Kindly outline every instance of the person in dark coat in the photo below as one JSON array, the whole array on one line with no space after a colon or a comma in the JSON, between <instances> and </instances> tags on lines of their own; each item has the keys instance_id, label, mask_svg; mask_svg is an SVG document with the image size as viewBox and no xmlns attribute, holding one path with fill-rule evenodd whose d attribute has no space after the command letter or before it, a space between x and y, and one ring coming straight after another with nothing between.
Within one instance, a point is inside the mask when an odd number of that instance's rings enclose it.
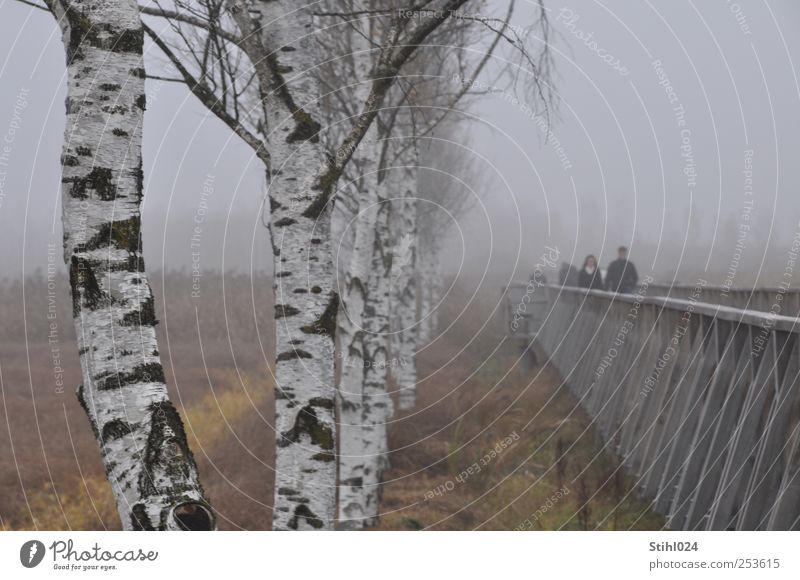
<instances>
[{"instance_id":1,"label":"person in dark coat","mask_svg":"<svg viewBox=\"0 0 800 580\"><path fill-rule=\"evenodd\" d=\"M618 258L609 265L606 277L606 290L621 293L632 293L638 281L638 274L633 263L627 259L628 249L622 245L618 250Z\"/></svg>"},{"instance_id":2,"label":"person in dark coat","mask_svg":"<svg viewBox=\"0 0 800 580\"><path fill-rule=\"evenodd\" d=\"M573 265L563 261L559 273L559 284L563 286L578 286L579 272Z\"/></svg>"},{"instance_id":3,"label":"person in dark coat","mask_svg":"<svg viewBox=\"0 0 800 580\"><path fill-rule=\"evenodd\" d=\"M585 260L581 269L578 275L578 286L584 288L599 290L603 290L604 288L601 274L597 266L597 261L595 255L588 255Z\"/></svg>"}]
</instances>

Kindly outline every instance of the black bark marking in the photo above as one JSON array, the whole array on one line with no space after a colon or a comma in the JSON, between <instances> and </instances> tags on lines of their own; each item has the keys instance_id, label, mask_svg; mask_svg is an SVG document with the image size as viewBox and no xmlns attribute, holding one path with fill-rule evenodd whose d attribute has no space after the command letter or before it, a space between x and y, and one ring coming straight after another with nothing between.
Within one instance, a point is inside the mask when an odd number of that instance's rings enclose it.
<instances>
[{"instance_id":1,"label":"black bark marking","mask_svg":"<svg viewBox=\"0 0 800 580\"><path fill-rule=\"evenodd\" d=\"M69 195L75 199L84 200L90 198L89 191L94 191L99 199L105 201L113 201L116 197L117 191L112 170L108 168L96 167L85 176L78 178L70 178L63 180L66 183L72 183L72 187L70 188Z\"/></svg>"},{"instance_id":2,"label":"black bark marking","mask_svg":"<svg viewBox=\"0 0 800 580\"><path fill-rule=\"evenodd\" d=\"M334 447L334 438L332 428L321 422L314 407L310 405L307 405L298 411L292 428L282 434L277 443L279 447L286 447L294 443L299 442L304 435L309 437L312 445L317 445L322 449L332 454Z\"/></svg>"},{"instance_id":3,"label":"black bark marking","mask_svg":"<svg viewBox=\"0 0 800 580\"><path fill-rule=\"evenodd\" d=\"M128 113L129 109L123 105L116 105L112 107L110 106L102 107L102 111L109 114L119 114L123 115Z\"/></svg>"},{"instance_id":4,"label":"black bark marking","mask_svg":"<svg viewBox=\"0 0 800 580\"><path fill-rule=\"evenodd\" d=\"M144 470L140 474L138 484L139 490L144 497L165 493L163 487L156 489L153 475L157 468L163 470L171 481L167 493L174 496L194 488L191 475L197 470L194 459L188 445L183 423L177 411L170 401L166 400L149 405L151 421L151 428L145 450L143 461ZM163 514L162 519L166 518L167 514Z\"/></svg>"},{"instance_id":5,"label":"black bark marking","mask_svg":"<svg viewBox=\"0 0 800 580\"><path fill-rule=\"evenodd\" d=\"M293 350L284 352L277 355L276 359L279 362L287 361L297 359L309 359L313 358L311 354L307 352L300 349L293 349Z\"/></svg>"},{"instance_id":6,"label":"black bark marking","mask_svg":"<svg viewBox=\"0 0 800 580\"><path fill-rule=\"evenodd\" d=\"M84 105L89 106L93 104L91 100L87 98L80 100L67 97L65 102L66 112L68 115L74 113L80 113Z\"/></svg>"},{"instance_id":7,"label":"black bark marking","mask_svg":"<svg viewBox=\"0 0 800 580\"><path fill-rule=\"evenodd\" d=\"M293 129L286 139L286 143L294 143L300 141L319 142L319 133L322 126L311 115L296 104L288 88L283 75L293 69L279 63L276 53L271 53L266 60L272 75L277 95L292 115L295 125Z\"/></svg>"},{"instance_id":8,"label":"black bark marking","mask_svg":"<svg viewBox=\"0 0 800 580\"><path fill-rule=\"evenodd\" d=\"M330 410L334 408L334 403L333 399L325 397L316 397L309 400L309 405Z\"/></svg>"},{"instance_id":9,"label":"black bark marking","mask_svg":"<svg viewBox=\"0 0 800 580\"><path fill-rule=\"evenodd\" d=\"M133 432L132 426L127 422L121 419L113 419L104 425L102 431L102 441L105 442L121 438Z\"/></svg>"},{"instance_id":10,"label":"black bark marking","mask_svg":"<svg viewBox=\"0 0 800 580\"><path fill-rule=\"evenodd\" d=\"M144 259L141 255L131 255L130 257L124 260L115 262L104 262L109 271L141 272L145 272ZM132 281L131 284L138 284L138 281Z\"/></svg>"},{"instance_id":11,"label":"black bark marking","mask_svg":"<svg viewBox=\"0 0 800 580\"><path fill-rule=\"evenodd\" d=\"M128 385L140 383L154 382L159 383L165 383L165 377L162 365L159 363L147 363L135 366L130 372L111 373L97 377L96 382L96 388L99 390L109 390L118 389Z\"/></svg>"},{"instance_id":12,"label":"black bark marking","mask_svg":"<svg viewBox=\"0 0 800 580\"><path fill-rule=\"evenodd\" d=\"M299 141L303 142L308 141L316 144L319 140L319 133L321 129L320 123L313 119L311 115L302 109L298 108L291 113L295 122L295 129L287 136L286 143L294 143Z\"/></svg>"},{"instance_id":13,"label":"black bark marking","mask_svg":"<svg viewBox=\"0 0 800 580\"><path fill-rule=\"evenodd\" d=\"M309 206L305 209L301 215L307 218L316 220L320 218L328 205L335 184L338 179L339 172L336 168L333 162L329 162L328 168L312 188L313 191L319 192Z\"/></svg>"},{"instance_id":14,"label":"black bark marking","mask_svg":"<svg viewBox=\"0 0 800 580\"><path fill-rule=\"evenodd\" d=\"M76 393L79 404L82 408L86 414L90 424L90 426L96 438L99 438L99 432L96 424L91 413L85 398L84 388L83 384L80 384L77 389Z\"/></svg>"},{"instance_id":15,"label":"black bark marking","mask_svg":"<svg viewBox=\"0 0 800 580\"><path fill-rule=\"evenodd\" d=\"M122 137L126 137L129 136L128 132L118 128L116 128L112 130L112 134L116 136Z\"/></svg>"},{"instance_id":16,"label":"black bark marking","mask_svg":"<svg viewBox=\"0 0 800 580\"><path fill-rule=\"evenodd\" d=\"M142 54L144 35L142 26L134 29L119 29L116 25L109 23L96 22L74 6L64 3L65 16L70 30L69 43L66 49L67 63L84 58L83 50L86 46L117 53L125 53Z\"/></svg>"},{"instance_id":17,"label":"black bark marking","mask_svg":"<svg viewBox=\"0 0 800 580\"><path fill-rule=\"evenodd\" d=\"M358 408L357 404L346 399L342 399L341 404L341 409L345 411L354 411Z\"/></svg>"},{"instance_id":18,"label":"black bark marking","mask_svg":"<svg viewBox=\"0 0 800 580\"><path fill-rule=\"evenodd\" d=\"M87 260L73 255L70 261L70 283L73 305L73 317L78 317L84 307L91 311L97 310L98 308L112 304L114 300L102 290L94 273L92 264Z\"/></svg>"},{"instance_id":19,"label":"black bark marking","mask_svg":"<svg viewBox=\"0 0 800 580\"><path fill-rule=\"evenodd\" d=\"M275 306L275 319L288 317L296 315L300 313L300 310L290 305L279 304Z\"/></svg>"},{"instance_id":20,"label":"black bark marking","mask_svg":"<svg viewBox=\"0 0 800 580\"><path fill-rule=\"evenodd\" d=\"M105 247L111 244L122 250L126 250L133 254L141 254L141 221L139 216L133 216L127 219L118 221L107 222L101 225L98 232L83 244L76 245L75 252L84 252Z\"/></svg>"},{"instance_id":21,"label":"black bark marking","mask_svg":"<svg viewBox=\"0 0 800 580\"><path fill-rule=\"evenodd\" d=\"M69 167L73 167L79 165L79 161L77 157L72 155L64 154L61 159L61 163L65 166Z\"/></svg>"},{"instance_id":22,"label":"black bark marking","mask_svg":"<svg viewBox=\"0 0 800 580\"><path fill-rule=\"evenodd\" d=\"M148 515L144 504L135 504L131 511L131 526L134 531L156 531Z\"/></svg>"},{"instance_id":23,"label":"black bark marking","mask_svg":"<svg viewBox=\"0 0 800 580\"><path fill-rule=\"evenodd\" d=\"M305 504L301 504L296 507L294 511L294 515L288 524L289 529L297 530L301 519L305 520L308 525L316 529L319 529L323 527L323 521Z\"/></svg>"},{"instance_id":24,"label":"black bark marking","mask_svg":"<svg viewBox=\"0 0 800 580\"><path fill-rule=\"evenodd\" d=\"M132 170L137 183L136 187L136 191L139 200L143 199L144 191L144 181L143 162L140 156L138 166Z\"/></svg>"},{"instance_id":25,"label":"black bark marking","mask_svg":"<svg viewBox=\"0 0 800 580\"><path fill-rule=\"evenodd\" d=\"M331 337L335 337L336 324L336 320L339 304L339 297L337 293L333 291L330 301L318 320L311 324L300 328L301 331L307 334L314 334L327 335Z\"/></svg>"},{"instance_id":26,"label":"black bark marking","mask_svg":"<svg viewBox=\"0 0 800 580\"><path fill-rule=\"evenodd\" d=\"M298 222L297 221L291 218L285 217L274 222L275 227L286 227L294 224Z\"/></svg>"},{"instance_id":27,"label":"black bark marking","mask_svg":"<svg viewBox=\"0 0 800 580\"><path fill-rule=\"evenodd\" d=\"M154 300L152 296L150 296L141 302L140 309L128 313L123 316L120 322L121 326L156 326L158 322L156 318Z\"/></svg>"},{"instance_id":28,"label":"black bark marking","mask_svg":"<svg viewBox=\"0 0 800 580\"><path fill-rule=\"evenodd\" d=\"M276 400L285 400L289 401L293 403L296 397L285 389L276 390L274 395Z\"/></svg>"}]
</instances>

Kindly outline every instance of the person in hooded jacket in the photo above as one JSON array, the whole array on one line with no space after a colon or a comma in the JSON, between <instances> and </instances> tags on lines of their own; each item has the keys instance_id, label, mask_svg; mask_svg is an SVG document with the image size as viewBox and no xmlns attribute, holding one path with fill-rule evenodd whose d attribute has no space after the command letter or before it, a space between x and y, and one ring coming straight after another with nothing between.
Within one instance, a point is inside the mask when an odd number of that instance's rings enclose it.
<instances>
[{"instance_id":1,"label":"person in hooded jacket","mask_svg":"<svg viewBox=\"0 0 800 580\"><path fill-rule=\"evenodd\" d=\"M597 267L597 258L593 255L587 255L578 276L578 286L584 288L599 290L603 290L604 286L601 273Z\"/></svg>"}]
</instances>

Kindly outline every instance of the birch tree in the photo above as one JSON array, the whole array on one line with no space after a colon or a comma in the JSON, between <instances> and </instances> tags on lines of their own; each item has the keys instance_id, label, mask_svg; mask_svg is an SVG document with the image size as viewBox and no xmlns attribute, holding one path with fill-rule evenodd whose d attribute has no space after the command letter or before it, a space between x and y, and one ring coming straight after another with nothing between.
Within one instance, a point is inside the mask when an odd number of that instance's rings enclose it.
<instances>
[{"instance_id":1,"label":"birch tree","mask_svg":"<svg viewBox=\"0 0 800 580\"><path fill-rule=\"evenodd\" d=\"M275 371L279 400L276 406L277 446L274 529L330 528L333 524L335 479L334 446L334 358L333 339L339 298L334 288L330 254L330 215L337 183L377 115L388 92L406 62L436 29L468 0L450 0L430 3L435 10L409 17L387 2L379 12L385 17L387 34L377 50L366 94L346 135L327 156L319 138L319 86L310 72L319 59L310 37L314 29L312 8L278 0L270 2L231 0L227 6L239 30L226 29L223 15L200 18L175 11L156 9L147 13L206 30L217 30L246 54L258 81L267 139L258 139L253 131L221 105L213 87L204 82L204 76L191 71L176 52L150 28L147 32L166 54L191 91L248 144L265 163L269 179L270 230L275 257L277 361Z\"/></svg>"},{"instance_id":2,"label":"birch tree","mask_svg":"<svg viewBox=\"0 0 800 580\"><path fill-rule=\"evenodd\" d=\"M275 414L278 437L274 528L284 529L331 528L335 487L333 441L337 437L333 414L335 360L333 342L339 296L332 282L330 237L332 212L340 195L337 183L356 156L401 75L418 52L430 53L448 27L466 29L472 26L491 31L496 44L502 38L516 43L497 26L501 19L462 14L461 7L481 8L484 2L464 0L439 0L419 6L400 1L374 0L365 8L351 1L305 5L273 0L205 0L195 7L176 1L174 9L146 6L143 13L168 20L173 30L166 37L146 26L147 35L159 46L190 91L249 145L264 163L269 184L270 230L275 257L276 329L278 348L275 370L280 400ZM312 31L319 39L321 19L334 19L343 28L366 16L383 31L378 39L370 38L373 57L364 89L350 106L354 112L334 126L347 128L334 138L322 131L318 66L325 59L309 41ZM356 78L340 77L336 86L325 90L337 96ZM248 66L230 55L244 53ZM183 30L199 31L200 42ZM185 45L180 51L173 48L170 43Z\"/></svg>"},{"instance_id":3,"label":"birch tree","mask_svg":"<svg viewBox=\"0 0 800 580\"><path fill-rule=\"evenodd\" d=\"M389 233L391 207L390 196L396 189L396 173L384 170L378 188L377 214L366 303L364 321L364 351L365 355L362 420L362 431L364 462L363 496L364 500L364 525L375 525L378 520L382 473L388 466L388 443L387 424L393 413L393 403L387 388L389 319L389 305L392 265L392 239Z\"/></svg>"},{"instance_id":4,"label":"birch tree","mask_svg":"<svg viewBox=\"0 0 800 580\"><path fill-rule=\"evenodd\" d=\"M401 169L404 173L400 187L399 199L392 200L393 208L398 208L392 214L392 229L390 233L393 239L391 288L390 289L390 349L392 360L390 367L397 392L398 406L399 410L411 410L416 404L416 385L417 381L416 356L418 342L417 305L417 291L418 285L416 271L418 247L417 224L417 147L411 149L412 155L409 165Z\"/></svg>"},{"instance_id":5,"label":"birch tree","mask_svg":"<svg viewBox=\"0 0 800 580\"><path fill-rule=\"evenodd\" d=\"M357 211L349 225L354 229L353 240L343 277L341 312L338 321L339 348L342 353L338 388L339 398L339 501L338 520L340 529L360 529L365 517L363 494L365 460L362 431L366 352L364 318L367 301L377 225L383 210L378 194L378 159L377 124L372 122L363 142L354 155L351 166L358 175L351 180ZM348 34L338 34L338 39L344 41L346 54L344 61L356 87L350 92L355 103L364 102L369 90L369 75L373 66L372 43L377 34L375 23L365 15L352 19ZM326 76L331 82L345 68L340 61L330 67ZM335 112L354 118L355 111L350 110L345 100L343 110L337 107L329 111L329 118ZM367 14L371 4L367 2L353 2L353 12ZM350 217L349 212L338 211L336 215L343 221ZM331 35L329 47L336 39Z\"/></svg>"},{"instance_id":6,"label":"birch tree","mask_svg":"<svg viewBox=\"0 0 800 580\"><path fill-rule=\"evenodd\" d=\"M274 527L280 529L315 529L332 527L335 481L333 380L335 363L333 346L339 297L331 281L331 212L340 194L336 186L375 123L386 100L415 56L421 52L444 67L447 59L440 56L449 52L456 54L456 76L464 81L458 91L438 93L450 104L425 120L424 128L415 130L419 138L434 130L463 96L477 92L467 90L503 38L527 62L539 97L543 93L539 79L547 76L547 19L542 3L538 3L544 48L537 62L530 57L521 37L507 26L516 1L510 0L505 19L477 14L486 3L476 0L439 0L419 6L402 1L336 2L322 9L320 4L296 5L284 0L174 0L169 8L158 3L139 7L142 13L168 22L168 32L144 25L143 30L168 59L177 76L156 79L182 82L202 104L235 132L264 164L269 185L270 229L274 258L276 306L277 460ZM345 26L354 19L370 17L372 27L382 29L379 41L370 37L373 55L365 89L354 100L345 130L333 138L321 139L319 68L321 57L310 36L319 33L319 17L339 18ZM471 74L461 51L445 51L442 39L456 32L456 46L472 44L459 33L472 27L490 31L494 40ZM387 235L373 243L373 257L389 268L397 250L386 246ZM372 328L384 329L388 300L383 299ZM401 99L417 85L416 79L400 89ZM363 383L379 384L378 374L365 376ZM361 301L364 312L373 312L366 294ZM338 95L342 87L333 87L329 94ZM468 5L472 13L460 12ZM387 296L382 289L375 296Z\"/></svg>"},{"instance_id":7,"label":"birch tree","mask_svg":"<svg viewBox=\"0 0 800 580\"><path fill-rule=\"evenodd\" d=\"M68 267L83 381L77 393L100 445L107 473L115 498L124 530L214 529L214 517L204 495L179 414L168 398L156 337L154 300L142 258L140 205L143 197L142 124L145 107L143 48L143 29L136 3L131 0L49 0L47 5L61 26L67 62L67 120L62 159L62 201L65 261Z\"/></svg>"},{"instance_id":8,"label":"birch tree","mask_svg":"<svg viewBox=\"0 0 800 580\"><path fill-rule=\"evenodd\" d=\"M339 297L333 286L334 275L330 239L330 191L334 184L326 182L327 155L320 138L319 84L310 71L319 63L309 10L289 1L253 2L234 0L229 6L244 36L243 49L250 57L262 86L270 160L268 167L271 241L273 249L276 332L276 472L273 528L298 530L330 527L334 520L336 466L335 459L334 368L332 356Z\"/></svg>"}]
</instances>

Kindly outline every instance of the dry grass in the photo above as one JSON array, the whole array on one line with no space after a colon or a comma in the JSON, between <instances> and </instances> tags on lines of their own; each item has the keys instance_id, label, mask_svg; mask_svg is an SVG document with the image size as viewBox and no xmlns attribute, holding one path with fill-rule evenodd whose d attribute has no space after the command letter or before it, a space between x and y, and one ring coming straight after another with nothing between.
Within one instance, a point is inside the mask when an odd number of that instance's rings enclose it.
<instances>
[{"instance_id":1,"label":"dry grass","mask_svg":"<svg viewBox=\"0 0 800 580\"><path fill-rule=\"evenodd\" d=\"M211 274L203 277L202 300L191 299L191 277L175 273L153 279L161 324L157 327L170 394L183 416L207 494L218 512L221 529L268 529L271 520L272 474L274 436L269 423L273 414L272 377L261 351L272 352L272 337L259 334L273 322L271 299L252 304L249 277L225 276L226 300L222 301L222 278ZM56 319L47 319L48 293L42 278L25 280L26 309L22 311L22 284L12 284L0 289L0 374L2 390L0 413L0 526L9 529L118 529L120 525L98 449L85 416L73 393L81 378L65 278L56 279ZM60 363L64 370L64 389L58 389L52 363L52 346L59 348ZM269 296L272 281L262 276L252 283ZM50 346L47 341L50 322L56 322L58 341Z\"/></svg>"},{"instance_id":2,"label":"dry grass","mask_svg":"<svg viewBox=\"0 0 800 580\"><path fill-rule=\"evenodd\" d=\"M518 345L504 342L498 331L478 333L478 327L487 319L495 303L486 297L428 352L420 358L420 377L424 378L418 388L418 409L398 418L390 427L391 468L385 475L380 529L614 529L658 529L664 524L661 517L649 511L646 503L629 493L633 481L623 475L615 458L603 450L592 429L586 430L589 421L554 369L534 367L529 354L523 355ZM448 304L445 321L468 299L457 295ZM516 440L492 457L493 448L510 436ZM478 337L464 352L458 354L465 337ZM500 345L492 357L486 356Z\"/></svg>"},{"instance_id":3,"label":"dry grass","mask_svg":"<svg viewBox=\"0 0 800 580\"><path fill-rule=\"evenodd\" d=\"M608 454L600 453L592 431L584 432L588 422L553 370L532 368L512 344L504 344L492 355L501 338L494 322L480 330L491 310L496 292L486 292L459 317L469 298L456 291L449 296L442 314L443 328L453 321L451 330L420 353L419 403L415 412L396 417L390 427L392 469L386 474L380 529L513 529L539 512L531 526L535 529L658 528L663 524L642 502L629 498L619 503L631 485ZM223 301L221 276L204 276L202 301L190 298L191 277L175 272L153 282L160 310L159 338L171 396L182 413L208 497L218 513L221 529L268 529L271 521L273 446L273 379L263 353L272 353L272 303L268 300L252 302L250 278L226 275ZM57 279L57 344L65 371L63 392L56 388L48 337L47 288L42 279L25 281L26 309L21 309L22 285L0 287L0 376L2 380L0 452L0 527L11 529L119 529L119 522L94 438L73 393L80 376L65 279ZM447 485L501 441L515 433L518 439L447 493L425 500L438 485ZM252 283L269 296L270 280L261 277ZM569 489L564 498L551 499L558 489Z\"/></svg>"}]
</instances>

